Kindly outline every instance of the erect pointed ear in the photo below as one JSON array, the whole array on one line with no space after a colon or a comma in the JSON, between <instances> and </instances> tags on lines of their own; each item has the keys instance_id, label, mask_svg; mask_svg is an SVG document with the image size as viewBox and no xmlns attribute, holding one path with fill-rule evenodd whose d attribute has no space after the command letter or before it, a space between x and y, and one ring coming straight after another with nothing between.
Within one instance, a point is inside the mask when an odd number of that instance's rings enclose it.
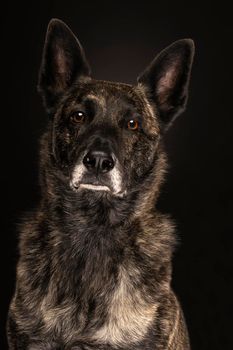
<instances>
[{"instance_id":1,"label":"erect pointed ear","mask_svg":"<svg viewBox=\"0 0 233 350\"><path fill-rule=\"evenodd\" d=\"M161 121L166 125L176 116L184 110L188 95L188 87L194 52L194 42L190 39L184 39L175 42L160 53L137 79L140 84L144 86L148 97L153 102L155 102Z\"/></svg>"},{"instance_id":2,"label":"erect pointed ear","mask_svg":"<svg viewBox=\"0 0 233 350\"><path fill-rule=\"evenodd\" d=\"M65 23L57 19L52 19L48 26L44 48L39 76L38 90L42 95L45 106L49 112L52 112L60 97L64 94L74 81L90 76L90 69L81 45L75 36Z\"/></svg>"}]
</instances>

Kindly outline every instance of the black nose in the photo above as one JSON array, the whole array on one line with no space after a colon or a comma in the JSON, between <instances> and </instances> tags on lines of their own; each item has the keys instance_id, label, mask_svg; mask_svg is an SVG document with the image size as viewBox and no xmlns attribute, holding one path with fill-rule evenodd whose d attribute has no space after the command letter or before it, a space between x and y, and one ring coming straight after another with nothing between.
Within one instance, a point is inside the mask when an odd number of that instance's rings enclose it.
<instances>
[{"instance_id":1,"label":"black nose","mask_svg":"<svg viewBox=\"0 0 233 350\"><path fill-rule=\"evenodd\" d=\"M115 164L113 159L110 155L105 152L101 151L91 151L87 153L83 159L83 163L88 170L97 174L102 173L106 173L113 169Z\"/></svg>"}]
</instances>

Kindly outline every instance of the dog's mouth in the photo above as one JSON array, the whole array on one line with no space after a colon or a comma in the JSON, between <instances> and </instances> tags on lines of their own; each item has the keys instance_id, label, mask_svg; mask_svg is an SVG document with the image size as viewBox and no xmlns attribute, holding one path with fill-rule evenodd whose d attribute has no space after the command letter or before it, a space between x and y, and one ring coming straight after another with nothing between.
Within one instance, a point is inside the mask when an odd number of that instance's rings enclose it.
<instances>
[{"instance_id":1,"label":"dog's mouth","mask_svg":"<svg viewBox=\"0 0 233 350\"><path fill-rule=\"evenodd\" d=\"M95 174L87 170L81 163L75 166L71 175L70 184L71 188L76 192L78 192L81 190L87 190L94 191L103 192L122 197L125 193L125 186L123 185L121 172L116 167L110 171L106 173L100 174Z\"/></svg>"},{"instance_id":2,"label":"dog's mouth","mask_svg":"<svg viewBox=\"0 0 233 350\"><path fill-rule=\"evenodd\" d=\"M99 192L108 193L112 195L117 197L122 198L127 194L127 191L125 190L117 192L110 186L101 184L91 183L81 183L78 185L71 184L71 187L77 192L81 190L89 190L95 192L95 191Z\"/></svg>"},{"instance_id":3,"label":"dog's mouth","mask_svg":"<svg viewBox=\"0 0 233 350\"><path fill-rule=\"evenodd\" d=\"M95 192L96 191L110 194L118 197L122 197L126 194L126 190L121 188L116 188L112 185L110 181L106 181L106 182L98 180L90 181L90 179L81 178L79 182L70 180L70 185L72 189L76 192L82 191L83 190L87 190Z\"/></svg>"},{"instance_id":4,"label":"dog's mouth","mask_svg":"<svg viewBox=\"0 0 233 350\"><path fill-rule=\"evenodd\" d=\"M97 191L106 191L111 192L111 191L110 187L109 187L105 185L100 184L84 183L80 183L79 186L74 186L77 190L80 189L85 189Z\"/></svg>"}]
</instances>

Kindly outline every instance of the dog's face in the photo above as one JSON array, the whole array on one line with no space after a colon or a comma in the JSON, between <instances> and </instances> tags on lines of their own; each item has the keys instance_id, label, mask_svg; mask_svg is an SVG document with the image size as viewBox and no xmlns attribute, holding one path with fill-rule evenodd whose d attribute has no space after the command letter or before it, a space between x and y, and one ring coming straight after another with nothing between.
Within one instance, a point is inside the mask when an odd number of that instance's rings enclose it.
<instances>
[{"instance_id":1,"label":"dog's face","mask_svg":"<svg viewBox=\"0 0 233 350\"><path fill-rule=\"evenodd\" d=\"M157 150L161 134L168 124L184 109L187 98L187 91L193 54L193 42L188 39L178 41L163 51L139 77L136 86L95 80L90 77L90 69L81 46L73 34L63 22L56 20L52 20L48 28L41 69L40 73L39 88L43 96L45 105L53 121L52 131L53 135L51 156L55 159L58 171L63 172L72 190L77 192L84 190L107 192L115 196L123 196L139 186L153 169L157 154Z\"/></svg>"},{"instance_id":2,"label":"dog's face","mask_svg":"<svg viewBox=\"0 0 233 350\"><path fill-rule=\"evenodd\" d=\"M70 186L77 191L83 188L100 191L108 191L117 196L121 196L140 182L152 166L159 137L159 125L151 110L148 106L143 95L139 90L127 85L90 80L79 84L72 89L72 93L65 98L55 116L54 123L54 133L55 153L59 164L69 168L70 178Z\"/></svg>"}]
</instances>

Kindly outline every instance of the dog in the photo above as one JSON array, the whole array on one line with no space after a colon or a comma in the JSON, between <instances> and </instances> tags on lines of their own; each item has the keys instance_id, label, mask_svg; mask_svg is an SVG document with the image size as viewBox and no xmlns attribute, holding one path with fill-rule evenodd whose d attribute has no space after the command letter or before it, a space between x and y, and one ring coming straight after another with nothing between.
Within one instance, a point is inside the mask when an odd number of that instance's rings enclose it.
<instances>
[{"instance_id":1,"label":"dog","mask_svg":"<svg viewBox=\"0 0 233 350\"><path fill-rule=\"evenodd\" d=\"M48 126L41 139L40 146L40 176L41 198L36 211L26 214L20 229L19 257L15 292L9 308L7 327L9 349L50 350L60 349L71 350L114 350L151 349L190 350L188 333L181 307L171 288L171 260L176 242L174 224L168 215L162 214L155 207L165 175L167 162L163 144L163 135L174 119L184 110L187 100L190 75L194 52L194 45L191 39L178 40L161 52L139 76L135 85L96 80L91 77L90 68L81 44L66 24L57 19L52 19L48 26L39 77L38 88L49 117Z\"/></svg>"}]
</instances>

